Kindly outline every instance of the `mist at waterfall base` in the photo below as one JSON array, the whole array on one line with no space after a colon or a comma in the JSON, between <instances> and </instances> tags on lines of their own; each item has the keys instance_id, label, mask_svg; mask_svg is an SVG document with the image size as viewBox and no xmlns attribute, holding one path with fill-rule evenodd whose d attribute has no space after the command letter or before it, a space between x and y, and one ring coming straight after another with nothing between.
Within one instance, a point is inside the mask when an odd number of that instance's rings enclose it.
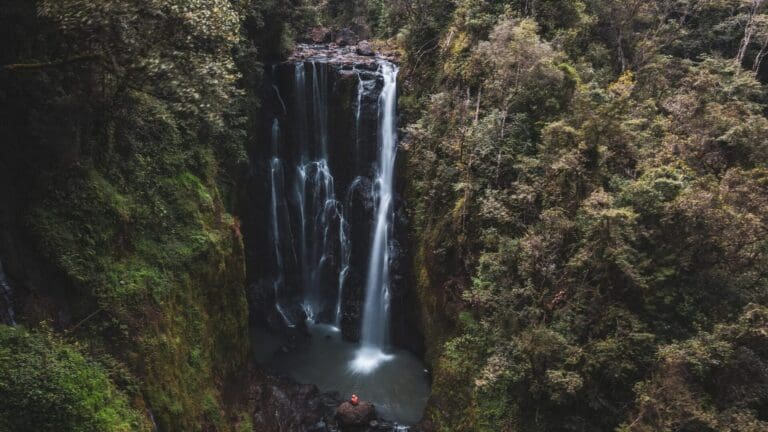
<instances>
[{"instance_id":1,"label":"mist at waterfall base","mask_svg":"<svg viewBox=\"0 0 768 432\"><path fill-rule=\"evenodd\" d=\"M390 332L393 296L393 262L398 256L394 233L395 193L397 66L382 60L364 65L343 66L318 57L274 66L270 70L273 116L265 121L269 134L269 154L262 154L259 162L267 174L254 193L266 209L261 226L264 232L260 274L264 275L257 284L269 325L253 331L257 360L269 368L288 375L298 382L317 385L322 391L338 391L344 398L356 393L360 398L374 403L381 418L411 425L420 419L429 394L429 377L420 360L408 351L392 347Z\"/></svg>"}]
</instances>

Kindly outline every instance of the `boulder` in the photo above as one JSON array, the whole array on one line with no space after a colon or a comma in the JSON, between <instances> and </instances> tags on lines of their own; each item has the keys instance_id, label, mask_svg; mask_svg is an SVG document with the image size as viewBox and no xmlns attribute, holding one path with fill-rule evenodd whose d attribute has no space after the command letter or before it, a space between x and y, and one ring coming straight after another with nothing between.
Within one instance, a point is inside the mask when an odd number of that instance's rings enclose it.
<instances>
[{"instance_id":1,"label":"boulder","mask_svg":"<svg viewBox=\"0 0 768 432\"><path fill-rule=\"evenodd\" d=\"M371 45L368 41L364 40L360 41L357 45L356 51L358 55L365 56L372 56L376 55Z\"/></svg>"},{"instance_id":2,"label":"boulder","mask_svg":"<svg viewBox=\"0 0 768 432\"><path fill-rule=\"evenodd\" d=\"M354 45L358 43L359 39L356 33L349 28L343 28L336 33L335 42L339 47Z\"/></svg>"},{"instance_id":3,"label":"boulder","mask_svg":"<svg viewBox=\"0 0 768 432\"><path fill-rule=\"evenodd\" d=\"M366 426L372 421L376 419L376 411L374 405L368 402L362 401L355 405L348 401L346 401L339 405L336 411L336 418L339 424L342 428L349 427L359 427Z\"/></svg>"}]
</instances>

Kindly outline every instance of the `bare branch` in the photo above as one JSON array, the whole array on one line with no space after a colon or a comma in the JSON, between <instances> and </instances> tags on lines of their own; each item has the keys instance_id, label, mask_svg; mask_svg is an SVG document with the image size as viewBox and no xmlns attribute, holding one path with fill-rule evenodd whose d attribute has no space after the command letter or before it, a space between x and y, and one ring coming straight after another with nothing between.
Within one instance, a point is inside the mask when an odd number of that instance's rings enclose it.
<instances>
[{"instance_id":1,"label":"bare branch","mask_svg":"<svg viewBox=\"0 0 768 432\"><path fill-rule=\"evenodd\" d=\"M85 55L51 62L39 63L21 63L4 65L0 66L0 70L11 71L36 70L39 69L56 68L73 64L99 60L99 59L103 58L99 55Z\"/></svg>"}]
</instances>

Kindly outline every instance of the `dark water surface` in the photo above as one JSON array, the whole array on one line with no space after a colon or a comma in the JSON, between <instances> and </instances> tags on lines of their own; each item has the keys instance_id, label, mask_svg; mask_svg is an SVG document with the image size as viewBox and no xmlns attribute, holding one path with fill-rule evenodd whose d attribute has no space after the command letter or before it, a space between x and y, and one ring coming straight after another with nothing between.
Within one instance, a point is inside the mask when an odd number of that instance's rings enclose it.
<instances>
[{"instance_id":1,"label":"dark water surface","mask_svg":"<svg viewBox=\"0 0 768 432\"><path fill-rule=\"evenodd\" d=\"M361 399L374 403L378 413L384 419L408 425L414 424L421 419L430 391L429 376L422 362L410 352L396 349L367 356L362 357L371 361L360 368L361 345L343 341L337 328L324 324L310 324L309 328L312 338L288 353L280 352L281 339L257 334L257 360L275 370L287 374L300 383L315 384L323 391L339 391L344 399L356 393Z\"/></svg>"}]
</instances>

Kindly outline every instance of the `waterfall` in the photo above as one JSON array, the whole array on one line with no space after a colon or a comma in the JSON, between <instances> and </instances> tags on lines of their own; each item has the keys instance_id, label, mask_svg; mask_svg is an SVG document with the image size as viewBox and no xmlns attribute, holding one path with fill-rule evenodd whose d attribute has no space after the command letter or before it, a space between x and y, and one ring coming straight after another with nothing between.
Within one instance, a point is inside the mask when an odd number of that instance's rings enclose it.
<instances>
[{"instance_id":1,"label":"waterfall","mask_svg":"<svg viewBox=\"0 0 768 432\"><path fill-rule=\"evenodd\" d=\"M295 192L299 220L303 300L302 307L310 320L319 321L325 309L324 293L326 284L330 282L325 276L337 268L336 288L337 296L333 313L334 322L338 325L341 320L341 292L348 270L350 249L347 223L341 203L336 198L336 184L329 164L328 133L328 93L327 64L314 61L310 62L312 73L312 130L315 147L308 151L311 145L305 128L307 117L305 105L306 83L304 62L296 64L294 73L295 119L298 127L297 140L301 150L300 160L296 169ZM340 255L340 264L332 261L337 250ZM314 160L307 161L307 154L315 156Z\"/></svg>"},{"instance_id":2,"label":"waterfall","mask_svg":"<svg viewBox=\"0 0 768 432\"><path fill-rule=\"evenodd\" d=\"M399 342L410 343L416 335L402 335L411 326L409 311L402 283L408 260L400 259L395 224L400 202L395 186L395 165L398 148L396 115L398 68L383 57L362 57L343 47L300 44L288 61L266 67L267 78L260 90L263 102L257 113L251 154L254 190L249 195L246 240L251 305L255 310L263 343L254 344L259 359L269 368L302 383L312 383L322 390L359 394L375 404L387 430L406 432L408 427L390 421L415 424L420 418L429 393L429 378L423 365L413 354L397 346Z\"/></svg>"},{"instance_id":3,"label":"waterfall","mask_svg":"<svg viewBox=\"0 0 768 432\"><path fill-rule=\"evenodd\" d=\"M342 312L343 290L344 284L350 268L351 248L349 229L349 225L346 220L346 217L342 214L339 219L339 231L340 245L341 263L338 280L336 307L335 308L335 324L339 329L341 326Z\"/></svg>"},{"instance_id":4,"label":"waterfall","mask_svg":"<svg viewBox=\"0 0 768 432\"><path fill-rule=\"evenodd\" d=\"M271 152L269 162L269 223L263 225L272 231L270 254L274 256L274 294L277 310L289 327L297 324L297 308L301 306L310 323L332 324L350 338L361 337L363 348L377 350L375 365L388 357L382 350L388 346L392 225L394 215L393 178L397 141L395 124L398 68L381 60L377 71L338 68L326 58L308 58L301 61L271 67L272 81L266 89L275 109L265 119L271 122ZM350 97L347 112L331 109L341 95ZM292 82L278 79L278 74L290 70ZM377 140L370 143L368 129L375 127ZM352 93L331 91L338 86L348 86ZM367 371L372 367L357 365L354 370ZM379 122L366 121L376 112ZM375 145L378 151L367 150ZM356 318L360 327L354 328Z\"/></svg>"},{"instance_id":5,"label":"waterfall","mask_svg":"<svg viewBox=\"0 0 768 432\"><path fill-rule=\"evenodd\" d=\"M278 120L274 119L272 126L271 139L272 157L270 163L271 213L271 226L273 245L273 249L278 273L273 281L273 285L275 301L275 307L288 327L294 327L295 325L286 314L281 304L281 292L285 282L283 256L281 245L279 204L285 205L284 199L283 188L282 161L277 157L279 146L279 139L280 129Z\"/></svg>"},{"instance_id":6,"label":"waterfall","mask_svg":"<svg viewBox=\"0 0 768 432\"><path fill-rule=\"evenodd\" d=\"M305 289L304 298L304 308L309 318L313 320L317 319L322 310L323 275L327 268L328 262L335 248L330 230L335 220L343 221L335 195L335 183L328 164L325 158L315 162L311 162L301 168L305 184L303 188L305 194L312 198L311 200L303 200L303 213L310 216L308 230L310 234L311 247L307 258L308 266L308 285Z\"/></svg>"},{"instance_id":7,"label":"waterfall","mask_svg":"<svg viewBox=\"0 0 768 432\"><path fill-rule=\"evenodd\" d=\"M381 362L390 359L382 350L388 344L389 312L390 300L389 285L390 281L389 274L392 227L394 216L394 167L397 143L396 116L397 81L398 68L390 63L381 64L381 73L384 78L384 86L379 97L379 118L378 141L379 151L377 173L374 192L375 210L373 241L371 248L362 321L362 347L352 365L352 369L362 373L373 371Z\"/></svg>"},{"instance_id":8,"label":"waterfall","mask_svg":"<svg viewBox=\"0 0 768 432\"><path fill-rule=\"evenodd\" d=\"M294 98L296 142L300 144L300 155L294 183L294 191L298 208L299 230L300 268L301 272L302 288L306 302L306 296L310 291L310 269L308 256L307 233L306 192L307 175L305 166L307 157L306 146L308 141L306 103L306 88L305 65L302 61L295 65L294 78Z\"/></svg>"},{"instance_id":9,"label":"waterfall","mask_svg":"<svg viewBox=\"0 0 768 432\"><path fill-rule=\"evenodd\" d=\"M275 85L272 86L276 94L276 96L281 105L283 112L283 114L287 114L287 108L285 103L277 86Z\"/></svg>"},{"instance_id":10,"label":"waterfall","mask_svg":"<svg viewBox=\"0 0 768 432\"><path fill-rule=\"evenodd\" d=\"M358 81L356 106L355 113L355 147L359 154L360 139L360 135L361 119L363 96L365 91L365 86L361 76L359 72L357 74Z\"/></svg>"},{"instance_id":11,"label":"waterfall","mask_svg":"<svg viewBox=\"0 0 768 432\"><path fill-rule=\"evenodd\" d=\"M0 323L4 323L12 326L16 324L15 320L15 316L13 308L13 295L12 288L6 277L2 264L0 261L0 295L5 307L4 310L0 310Z\"/></svg>"},{"instance_id":12,"label":"waterfall","mask_svg":"<svg viewBox=\"0 0 768 432\"><path fill-rule=\"evenodd\" d=\"M313 107L315 132L318 138L321 158L326 158L328 155L328 114L327 83L326 64L312 61L313 81Z\"/></svg>"},{"instance_id":13,"label":"waterfall","mask_svg":"<svg viewBox=\"0 0 768 432\"><path fill-rule=\"evenodd\" d=\"M294 107L296 111L295 115L296 119L296 133L297 131L296 141L300 143L307 143L307 125L306 102L306 89L305 66L304 62L300 62L295 65L294 78ZM306 156L302 153L302 159Z\"/></svg>"}]
</instances>

